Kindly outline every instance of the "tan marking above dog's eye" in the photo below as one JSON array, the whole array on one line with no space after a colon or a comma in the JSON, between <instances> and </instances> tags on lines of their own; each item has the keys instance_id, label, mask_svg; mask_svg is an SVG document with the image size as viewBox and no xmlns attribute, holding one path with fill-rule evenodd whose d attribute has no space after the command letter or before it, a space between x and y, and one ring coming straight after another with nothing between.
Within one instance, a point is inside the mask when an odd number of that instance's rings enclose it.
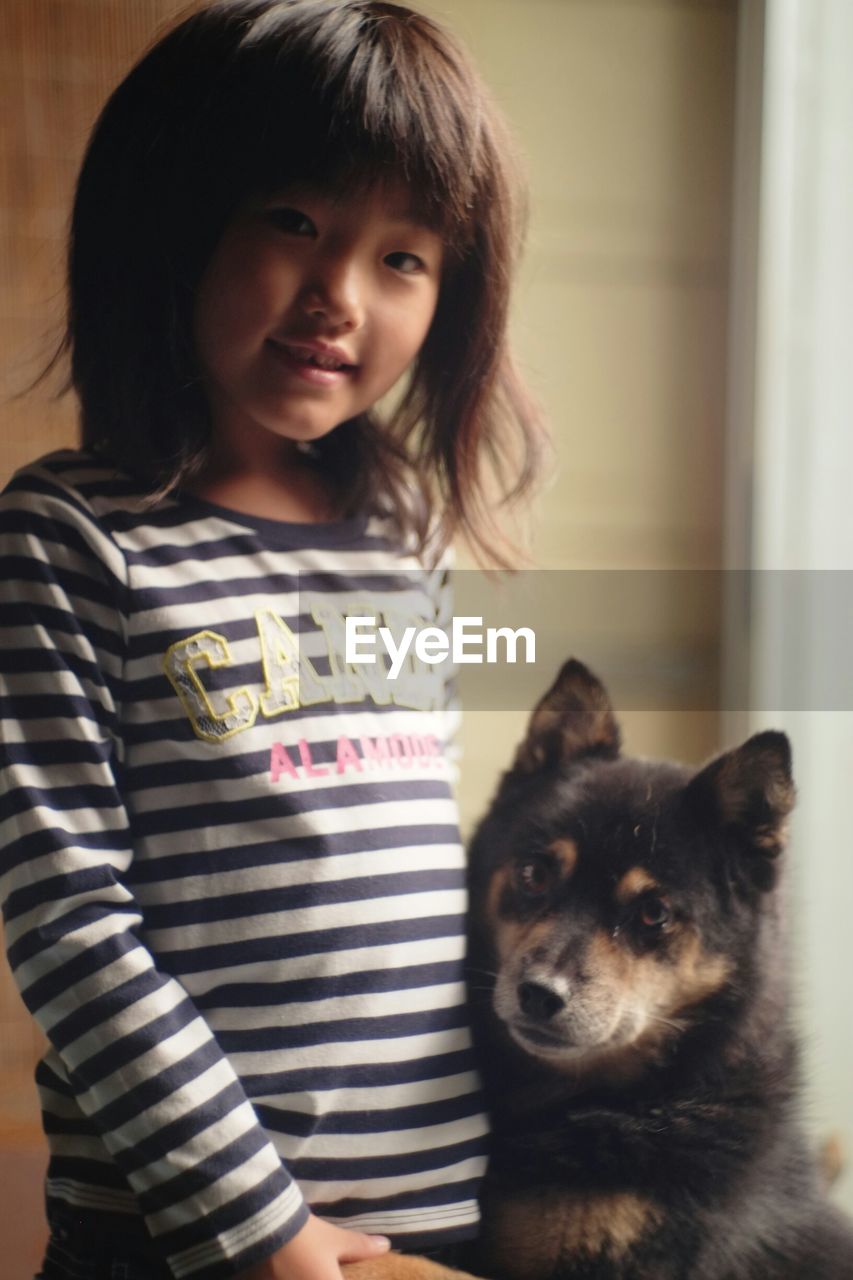
<instances>
[{"instance_id":1,"label":"tan marking above dog's eye","mask_svg":"<svg viewBox=\"0 0 853 1280\"><path fill-rule=\"evenodd\" d=\"M573 840L565 837L561 837L553 841L548 847L548 851L558 862L561 875L567 879L574 871L578 861L579 855L577 846Z\"/></svg>"},{"instance_id":2,"label":"tan marking above dog's eye","mask_svg":"<svg viewBox=\"0 0 853 1280\"><path fill-rule=\"evenodd\" d=\"M652 891L659 891L660 887L649 871L641 866L635 866L628 871L620 878L615 890L615 900L621 905L625 905L641 894Z\"/></svg>"},{"instance_id":3,"label":"tan marking above dog's eye","mask_svg":"<svg viewBox=\"0 0 853 1280\"><path fill-rule=\"evenodd\" d=\"M512 879L508 868L502 866L494 874L488 892L486 902L486 916L493 919L499 915L501 897Z\"/></svg>"}]
</instances>

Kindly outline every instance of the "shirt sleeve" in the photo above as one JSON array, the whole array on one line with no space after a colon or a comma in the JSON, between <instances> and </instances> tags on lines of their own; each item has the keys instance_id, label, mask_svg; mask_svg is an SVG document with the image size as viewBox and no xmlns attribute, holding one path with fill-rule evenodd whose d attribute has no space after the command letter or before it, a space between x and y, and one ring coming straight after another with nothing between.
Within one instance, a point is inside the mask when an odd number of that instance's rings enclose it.
<instances>
[{"instance_id":1,"label":"shirt sleeve","mask_svg":"<svg viewBox=\"0 0 853 1280\"><path fill-rule=\"evenodd\" d=\"M127 579L125 557L82 500L45 472L14 481L0 499L0 802L0 885L9 961L24 1001L59 1055L77 1104L132 1188L152 1236L177 1277L224 1278L271 1254L303 1226L309 1211L258 1119L230 1062L182 985L161 971L138 935L143 914L123 879L133 858L130 824L120 785L123 750L120 725Z\"/></svg>"}]
</instances>

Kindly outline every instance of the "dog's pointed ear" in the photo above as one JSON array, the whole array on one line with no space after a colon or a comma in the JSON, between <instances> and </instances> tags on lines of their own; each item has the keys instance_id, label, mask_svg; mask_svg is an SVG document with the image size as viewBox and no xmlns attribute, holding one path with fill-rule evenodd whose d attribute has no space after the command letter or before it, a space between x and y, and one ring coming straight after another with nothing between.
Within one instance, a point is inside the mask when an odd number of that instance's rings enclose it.
<instances>
[{"instance_id":1,"label":"dog's pointed ear","mask_svg":"<svg viewBox=\"0 0 853 1280\"><path fill-rule=\"evenodd\" d=\"M518 748L513 767L513 772L532 773L555 764L564 763L587 756L612 759L619 755L620 732L606 691L600 681L579 661L570 658L562 667L553 685L536 706L529 722L526 737Z\"/></svg>"},{"instance_id":2,"label":"dog's pointed ear","mask_svg":"<svg viewBox=\"0 0 853 1280\"><path fill-rule=\"evenodd\" d=\"M776 731L766 731L754 735L741 746L718 757L697 774L688 785L686 795L691 806L697 815L736 836L739 847L752 855L746 866L750 878L759 888L770 889L775 881L774 861L784 849L787 835L787 818L795 804L795 789L792 777L791 747L786 734Z\"/></svg>"}]
</instances>

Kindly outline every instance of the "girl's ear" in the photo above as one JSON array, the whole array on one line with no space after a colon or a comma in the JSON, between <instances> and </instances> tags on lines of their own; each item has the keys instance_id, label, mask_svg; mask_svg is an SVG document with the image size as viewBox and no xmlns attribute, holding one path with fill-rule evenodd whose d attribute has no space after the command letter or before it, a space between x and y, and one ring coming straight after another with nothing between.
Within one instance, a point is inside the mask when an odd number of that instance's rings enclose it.
<instances>
[{"instance_id":1,"label":"girl's ear","mask_svg":"<svg viewBox=\"0 0 853 1280\"><path fill-rule=\"evenodd\" d=\"M686 789L686 798L695 815L702 821L736 838L737 847L750 857L745 866L751 881L760 889L770 889L775 881L774 861L784 849L787 835L787 818L795 804L795 789L792 777L790 744L786 734L776 731L766 731L755 735L740 747L718 757L697 774Z\"/></svg>"},{"instance_id":2,"label":"girl's ear","mask_svg":"<svg viewBox=\"0 0 853 1280\"><path fill-rule=\"evenodd\" d=\"M586 756L608 759L617 758L620 748L620 732L606 691L600 681L579 661L570 658L562 667L554 683L533 711L525 739L518 748L512 772L533 773L553 765L567 763Z\"/></svg>"}]
</instances>

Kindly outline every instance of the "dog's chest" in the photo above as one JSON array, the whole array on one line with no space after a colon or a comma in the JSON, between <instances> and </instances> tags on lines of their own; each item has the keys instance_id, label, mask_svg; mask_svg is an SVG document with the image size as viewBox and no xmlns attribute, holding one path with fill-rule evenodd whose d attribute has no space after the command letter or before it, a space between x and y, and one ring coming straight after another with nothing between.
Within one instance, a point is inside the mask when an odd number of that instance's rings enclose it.
<instances>
[{"instance_id":1,"label":"dog's chest","mask_svg":"<svg viewBox=\"0 0 853 1280\"><path fill-rule=\"evenodd\" d=\"M584 1260L601 1259L603 1276L612 1265L614 1277L620 1273L619 1263L636 1243L660 1224L663 1214L651 1200L630 1192L590 1193L554 1188L537 1187L505 1194L497 1188L489 1188L484 1196L482 1246L486 1265L492 1264L495 1272L508 1280L550 1280L571 1271L572 1264Z\"/></svg>"}]
</instances>

